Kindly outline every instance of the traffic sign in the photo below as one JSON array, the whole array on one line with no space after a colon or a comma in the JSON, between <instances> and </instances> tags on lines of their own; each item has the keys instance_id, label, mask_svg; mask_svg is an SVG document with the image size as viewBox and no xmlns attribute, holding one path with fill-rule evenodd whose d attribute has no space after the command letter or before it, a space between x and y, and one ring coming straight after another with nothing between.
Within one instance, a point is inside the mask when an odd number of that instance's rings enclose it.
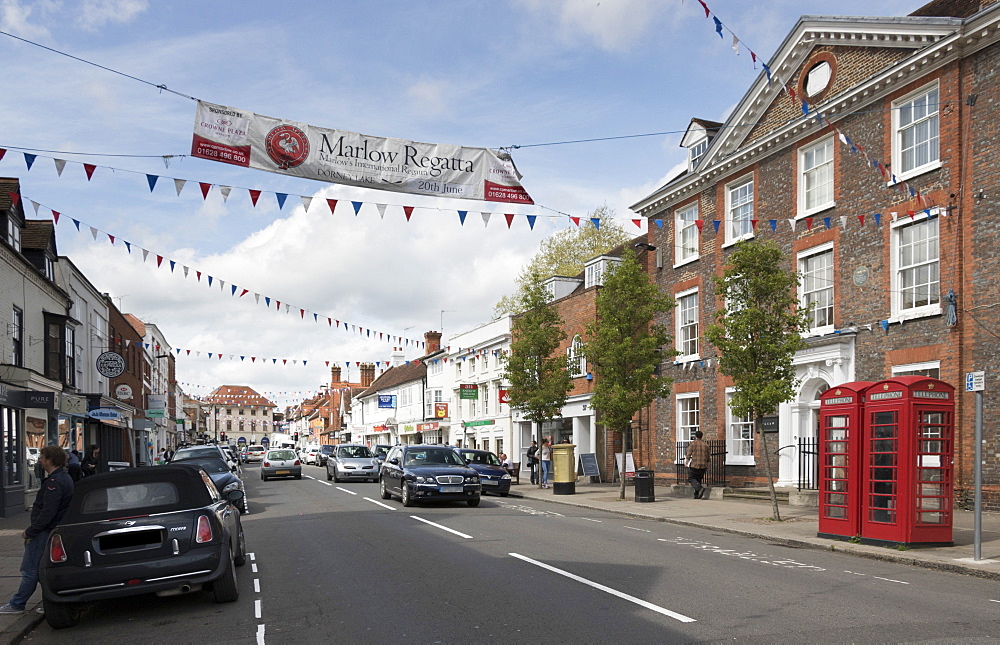
<instances>
[{"instance_id":1,"label":"traffic sign","mask_svg":"<svg viewBox=\"0 0 1000 645\"><path fill-rule=\"evenodd\" d=\"M985 371L977 371L975 372L966 372L966 386L965 391L970 392L985 391Z\"/></svg>"}]
</instances>

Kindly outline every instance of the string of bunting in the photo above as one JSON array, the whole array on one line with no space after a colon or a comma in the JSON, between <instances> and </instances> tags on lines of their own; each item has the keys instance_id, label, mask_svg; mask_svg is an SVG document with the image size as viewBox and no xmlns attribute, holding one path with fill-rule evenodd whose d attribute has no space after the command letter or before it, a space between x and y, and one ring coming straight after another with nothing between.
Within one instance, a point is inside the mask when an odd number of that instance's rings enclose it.
<instances>
[{"instance_id":1,"label":"string of bunting","mask_svg":"<svg viewBox=\"0 0 1000 645\"><path fill-rule=\"evenodd\" d=\"M63 217L67 217L74 225L78 233L82 231L82 227L89 229L93 240L97 241L99 237L105 237L113 247L120 243L131 256L134 246L142 255L142 260L145 264L151 255L155 258L156 268L162 268L166 265L173 274L179 265L186 280L192 272L199 284L203 276L209 289L217 282L221 293L225 294L227 290L230 297L239 299L251 293L249 289L240 287L234 283L226 281L199 269L181 264L160 254L138 246L114 234L103 231L81 220L68 216L30 198L24 198L30 202L37 216L40 208L50 210L54 224L58 225ZM324 319L328 322L328 326L337 329L343 327L345 332L355 332L366 337L387 342L422 348L424 342L420 340L410 339L365 327L344 321L300 307L296 307L286 302L252 291L256 304L260 305L262 298L265 307L269 309L273 301L276 311L282 311L282 305L286 314L296 311L300 314L300 320L306 320L307 316L317 323ZM21 195L10 191L9 196L15 206L21 199Z\"/></svg>"},{"instance_id":2,"label":"string of bunting","mask_svg":"<svg viewBox=\"0 0 1000 645\"><path fill-rule=\"evenodd\" d=\"M105 168L112 171L144 175L151 194L161 178L173 181L177 197L181 196L182 191L191 180L164 176L80 162L45 156L34 153L22 152L26 167L29 172L39 156L50 159L54 162L58 176L61 177L67 163L82 164L88 180L92 180L97 168ZM266 192L275 196L279 211L283 209L290 196L298 197L307 213L315 200L312 196L294 194L231 186L197 181L204 202L207 199L213 188L217 188L226 204L234 188L248 193L253 207L257 207L261 195ZM596 227L600 227L602 218L572 216L553 209L542 207L552 211L555 215L532 215L478 211L486 228L494 216L502 214L509 230L517 217L524 217L532 231L539 216L553 219L568 219L578 228L583 221L587 221ZM331 215L335 214L338 205L345 201L349 201L355 216L359 216L365 204L372 204L382 220L390 206L397 206L386 203L343 200L328 198L324 200ZM408 223L416 210L453 211L437 207L398 205ZM454 209L458 215L460 224L464 226L471 211ZM642 218L631 218L631 222L638 228L642 228ZM9 150L0 147L0 161ZM177 156L164 155L164 161Z\"/></svg>"}]
</instances>

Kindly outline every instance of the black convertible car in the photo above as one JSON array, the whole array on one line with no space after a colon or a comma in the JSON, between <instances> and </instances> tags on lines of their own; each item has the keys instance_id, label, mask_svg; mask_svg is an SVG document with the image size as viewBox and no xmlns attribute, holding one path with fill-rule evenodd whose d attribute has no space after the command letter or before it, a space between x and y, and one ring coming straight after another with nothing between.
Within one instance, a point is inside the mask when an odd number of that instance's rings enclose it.
<instances>
[{"instance_id":1,"label":"black convertible car","mask_svg":"<svg viewBox=\"0 0 1000 645\"><path fill-rule=\"evenodd\" d=\"M235 568L246 563L246 547L237 504L242 501L243 490L231 490L223 497L205 470L179 464L109 472L79 480L63 522L51 532L40 570L45 618L55 630L77 624L81 603L151 593L163 596L183 594L210 587L216 602L232 602L239 598Z\"/></svg>"},{"instance_id":2,"label":"black convertible car","mask_svg":"<svg viewBox=\"0 0 1000 645\"><path fill-rule=\"evenodd\" d=\"M467 465L464 459L450 447L429 445L394 446L388 453L380 474L380 492L382 499L388 499L392 496L399 496L404 506L411 506L420 501L465 501L470 506L478 506L481 498L481 487L479 474Z\"/></svg>"}]
</instances>

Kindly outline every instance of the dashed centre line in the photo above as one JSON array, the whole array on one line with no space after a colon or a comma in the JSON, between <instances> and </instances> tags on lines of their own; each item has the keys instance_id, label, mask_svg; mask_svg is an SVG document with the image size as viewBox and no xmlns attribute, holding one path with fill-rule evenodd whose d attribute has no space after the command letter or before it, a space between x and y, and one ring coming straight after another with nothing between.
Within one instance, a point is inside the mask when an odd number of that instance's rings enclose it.
<instances>
[{"instance_id":1,"label":"dashed centre line","mask_svg":"<svg viewBox=\"0 0 1000 645\"><path fill-rule=\"evenodd\" d=\"M450 528L425 519L415 515L411 515L410 517L416 520L427 524L456 535L466 539L473 539L473 536L466 534L460 532Z\"/></svg>"},{"instance_id":2,"label":"dashed centre line","mask_svg":"<svg viewBox=\"0 0 1000 645\"><path fill-rule=\"evenodd\" d=\"M635 527L628 526L624 526L624 528L632 530L644 532L649 533L652 531L644 529Z\"/></svg>"},{"instance_id":3,"label":"dashed centre line","mask_svg":"<svg viewBox=\"0 0 1000 645\"><path fill-rule=\"evenodd\" d=\"M394 511L397 510L393 507L383 503L367 497L364 497L363 499L377 505L390 510Z\"/></svg>"},{"instance_id":4,"label":"dashed centre line","mask_svg":"<svg viewBox=\"0 0 1000 645\"><path fill-rule=\"evenodd\" d=\"M255 618L260 619L262 615L261 599L257 599L254 601L255 605Z\"/></svg>"},{"instance_id":5,"label":"dashed centre line","mask_svg":"<svg viewBox=\"0 0 1000 645\"><path fill-rule=\"evenodd\" d=\"M339 486L337 486L336 489L342 491L351 495L357 495L358 493L354 491L349 490Z\"/></svg>"},{"instance_id":6,"label":"dashed centre line","mask_svg":"<svg viewBox=\"0 0 1000 645\"><path fill-rule=\"evenodd\" d=\"M589 521L597 523L602 523L602 520L593 519L589 518L580 518L586 521Z\"/></svg>"}]
</instances>

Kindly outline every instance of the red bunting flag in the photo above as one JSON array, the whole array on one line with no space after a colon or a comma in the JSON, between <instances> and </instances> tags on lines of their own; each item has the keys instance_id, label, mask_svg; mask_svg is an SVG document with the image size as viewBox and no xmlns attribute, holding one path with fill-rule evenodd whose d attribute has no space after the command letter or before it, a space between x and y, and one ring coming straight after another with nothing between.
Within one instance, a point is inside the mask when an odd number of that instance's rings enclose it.
<instances>
[{"instance_id":1,"label":"red bunting flag","mask_svg":"<svg viewBox=\"0 0 1000 645\"><path fill-rule=\"evenodd\" d=\"M700 234L702 232L704 224L704 220L700 219L698 219L694 221L699 232Z\"/></svg>"},{"instance_id":2,"label":"red bunting flag","mask_svg":"<svg viewBox=\"0 0 1000 645\"><path fill-rule=\"evenodd\" d=\"M758 219L751 219L750 221L752 226L752 230L755 231L756 229L756 227L759 221Z\"/></svg>"},{"instance_id":3,"label":"red bunting flag","mask_svg":"<svg viewBox=\"0 0 1000 645\"><path fill-rule=\"evenodd\" d=\"M12 204L12 206L16 206L19 203L20 199L20 194L18 193L13 192L9 192L9 196L11 200Z\"/></svg>"},{"instance_id":4,"label":"red bunting flag","mask_svg":"<svg viewBox=\"0 0 1000 645\"><path fill-rule=\"evenodd\" d=\"M108 235L109 239L112 245L114 245L115 241L115 237L113 235L109 234Z\"/></svg>"},{"instance_id":5,"label":"red bunting flag","mask_svg":"<svg viewBox=\"0 0 1000 645\"><path fill-rule=\"evenodd\" d=\"M202 274L200 270L196 270L197 281L200 282L200 279Z\"/></svg>"},{"instance_id":6,"label":"red bunting flag","mask_svg":"<svg viewBox=\"0 0 1000 645\"><path fill-rule=\"evenodd\" d=\"M571 221L573 221L574 224L579 227L581 218L579 217L570 217Z\"/></svg>"},{"instance_id":7,"label":"red bunting flag","mask_svg":"<svg viewBox=\"0 0 1000 645\"><path fill-rule=\"evenodd\" d=\"M328 317L328 326L331 326L332 328L332 319Z\"/></svg>"},{"instance_id":8,"label":"red bunting flag","mask_svg":"<svg viewBox=\"0 0 1000 645\"><path fill-rule=\"evenodd\" d=\"M92 178L93 174L96 169L96 165L84 163L83 166L89 182Z\"/></svg>"},{"instance_id":9,"label":"red bunting flag","mask_svg":"<svg viewBox=\"0 0 1000 645\"><path fill-rule=\"evenodd\" d=\"M281 306L281 302L276 300L276 310L280 312Z\"/></svg>"},{"instance_id":10,"label":"red bunting flag","mask_svg":"<svg viewBox=\"0 0 1000 645\"><path fill-rule=\"evenodd\" d=\"M404 206L403 208L405 215L407 221L410 221L414 208L413 206Z\"/></svg>"},{"instance_id":11,"label":"red bunting flag","mask_svg":"<svg viewBox=\"0 0 1000 645\"><path fill-rule=\"evenodd\" d=\"M60 213L56 211L52 210L53 219L55 224L58 224Z\"/></svg>"},{"instance_id":12,"label":"red bunting flag","mask_svg":"<svg viewBox=\"0 0 1000 645\"><path fill-rule=\"evenodd\" d=\"M633 224L638 228L641 228L641 220L639 219L632 219Z\"/></svg>"},{"instance_id":13,"label":"red bunting flag","mask_svg":"<svg viewBox=\"0 0 1000 645\"><path fill-rule=\"evenodd\" d=\"M811 230L813 226L813 219L812 217L808 217L806 218L805 218L808 230Z\"/></svg>"},{"instance_id":14,"label":"red bunting flag","mask_svg":"<svg viewBox=\"0 0 1000 645\"><path fill-rule=\"evenodd\" d=\"M252 363L255 362L255 357L253 356L251 356Z\"/></svg>"},{"instance_id":15,"label":"red bunting flag","mask_svg":"<svg viewBox=\"0 0 1000 645\"><path fill-rule=\"evenodd\" d=\"M241 293L239 297L241 297L245 295L249 292L248 289L246 289L244 288Z\"/></svg>"},{"instance_id":16,"label":"red bunting flag","mask_svg":"<svg viewBox=\"0 0 1000 645\"><path fill-rule=\"evenodd\" d=\"M705 0L698 0L698 1L702 6L703 7L705 12L706 18L710 17L710 11L707 5L704 1Z\"/></svg>"},{"instance_id":17,"label":"red bunting flag","mask_svg":"<svg viewBox=\"0 0 1000 645\"><path fill-rule=\"evenodd\" d=\"M858 218L861 226L864 226L865 222L865 215L863 214L859 215L858 214Z\"/></svg>"},{"instance_id":18,"label":"red bunting flag","mask_svg":"<svg viewBox=\"0 0 1000 645\"><path fill-rule=\"evenodd\" d=\"M512 223L512 221L515 215L513 214L505 214L505 217L507 222L508 228L510 228Z\"/></svg>"},{"instance_id":19,"label":"red bunting flag","mask_svg":"<svg viewBox=\"0 0 1000 645\"><path fill-rule=\"evenodd\" d=\"M157 255L157 267L159 268L161 265L164 258L160 255Z\"/></svg>"},{"instance_id":20,"label":"red bunting flag","mask_svg":"<svg viewBox=\"0 0 1000 645\"><path fill-rule=\"evenodd\" d=\"M0 160L2 160L6 152L6 149L4 149L0 148Z\"/></svg>"},{"instance_id":21,"label":"red bunting flag","mask_svg":"<svg viewBox=\"0 0 1000 645\"><path fill-rule=\"evenodd\" d=\"M248 189L254 208L256 206L260 195L262 191L253 189Z\"/></svg>"},{"instance_id":22,"label":"red bunting flag","mask_svg":"<svg viewBox=\"0 0 1000 645\"><path fill-rule=\"evenodd\" d=\"M199 182L200 187L203 195L203 199L207 199L207 196L210 190L212 185L211 183Z\"/></svg>"},{"instance_id":23,"label":"red bunting flag","mask_svg":"<svg viewBox=\"0 0 1000 645\"><path fill-rule=\"evenodd\" d=\"M328 199L326 200L329 206L331 214L333 214L335 210L337 203L338 200L334 199Z\"/></svg>"},{"instance_id":24,"label":"red bunting flag","mask_svg":"<svg viewBox=\"0 0 1000 645\"><path fill-rule=\"evenodd\" d=\"M305 311L304 309L300 308L300 316L303 320L304 319L304 315Z\"/></svg>"}]
</instances>

